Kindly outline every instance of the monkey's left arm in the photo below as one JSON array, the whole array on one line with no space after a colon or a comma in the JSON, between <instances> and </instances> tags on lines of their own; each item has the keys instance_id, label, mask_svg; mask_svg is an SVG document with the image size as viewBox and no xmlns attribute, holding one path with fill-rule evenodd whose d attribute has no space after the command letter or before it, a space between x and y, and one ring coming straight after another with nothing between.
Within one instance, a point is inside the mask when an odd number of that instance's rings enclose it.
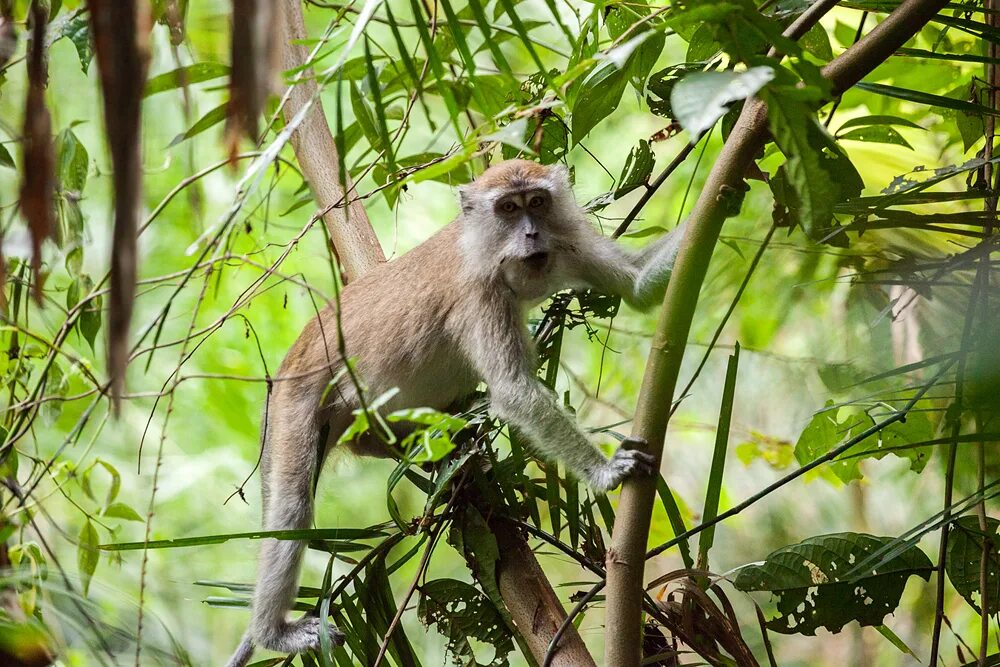
<instances>
[{"instance_id":1,"label":"monkey's left arm","mask_svg":"<svg viewBox=\"0 0 1000 667\"><path fill-rule=\"evenodd\" d=\"M620 295L628 304L640 310L645 310L660 302L665 292L683 237L686 223L683 223L640 251L631 252L622 248L614 241L595 232L596 240L589 249L579 253L579 264L575 269L578 279L588 286L602 291Z\"/></svg>"}]
</instances>

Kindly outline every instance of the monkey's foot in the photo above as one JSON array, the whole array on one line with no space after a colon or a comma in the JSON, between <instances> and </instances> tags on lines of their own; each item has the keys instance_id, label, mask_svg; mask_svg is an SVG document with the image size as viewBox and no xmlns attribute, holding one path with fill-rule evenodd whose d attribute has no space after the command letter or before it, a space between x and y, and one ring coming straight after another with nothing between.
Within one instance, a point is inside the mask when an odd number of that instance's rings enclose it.
<instances>
[{"instance_id":1,"label":"monkey's foot","mask_svg":"<svg viewBox=\"0 0 1000 667\"><path fill-rule=\"evenodd\" d=\"M307 616L287 624L272 633L267 633L257 638L257 643L264 648L285 653L301 653L310 650L317 650L321 648L320 638L322 630L321 618ZM333 625L327 625L331 645L337 646L345 644L345 635Z\"/></svg>"},{"instance_id":2,"label":"monkey's foot","mask_svg":"<svg viewBox=\"0 0 1000 667\"><path fill-rule=\"evenodd\" d=\"M642 440L634 438L626 438L605 466L597 470L592 476L591 483L594 488L600 490L610 490L619 486L624 479L631 476L652 476L657 472L655 466L655 457L647 453L630 447L646 445Z\"/></svg>"}]
</instances>

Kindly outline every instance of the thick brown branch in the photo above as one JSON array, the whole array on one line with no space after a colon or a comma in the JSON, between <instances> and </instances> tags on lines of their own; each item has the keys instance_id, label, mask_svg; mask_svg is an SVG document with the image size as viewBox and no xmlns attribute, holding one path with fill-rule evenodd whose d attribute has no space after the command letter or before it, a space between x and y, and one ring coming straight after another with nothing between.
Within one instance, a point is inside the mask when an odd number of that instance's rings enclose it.
<instances>
[{"instance_id":1,"label":"thick brown branch","mask_svg":"<svg viewBox=\"0 0 1000 667\"><path fill-rule=\"evenodd\" d=\"M767 136L766 108L761 102L748 102L718 158L689 219L686 235L664 301L645 373L632 433L649 443L648 452L661 459L669 413L690 328L699 295L726 214L725 193L741 186L744 175ZM655 493L654 479L630 479L623 486L612 540L607 559L606 664L621 667L639 666L641 659L641 607L646 544ZM822 70L837 92L848 89L910 39L938 11L946 5L946 0L907 0L870 33ZM821 14L818 7L834 5L828 1L814 4L814 23Z\"/></svg>"},{"instance_id":2,"label":"thick brown branch","mask_svg":"<svg viewBox=\"0 0 1000 667\"><path fill-rule=\"evenodd\" d=\"M514 523L506 520L495 520L490 523L495 533L500 554L497 576L500 593L518 631L523 639L522 646L526 646L531 655L524 656L538 666L542 664L551 639L566 617L565 612L545 574L526 541ZM559 651L552 665L556 667L597 667L575 627L571 625L560 639Z\"/></svg>"}]
</instances>

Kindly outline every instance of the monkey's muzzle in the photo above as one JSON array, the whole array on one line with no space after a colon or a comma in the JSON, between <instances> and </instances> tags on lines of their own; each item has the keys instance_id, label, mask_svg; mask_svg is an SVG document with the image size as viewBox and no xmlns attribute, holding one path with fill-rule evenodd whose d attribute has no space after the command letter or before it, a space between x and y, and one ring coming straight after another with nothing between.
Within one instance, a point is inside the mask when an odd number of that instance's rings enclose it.
<instances>
[{"instance_id":1,"label":"monkey's muzzle","mask_svg":"<svg viewBox=\"0 0 1000 667\"><path fill-rule=\"evenodd\" d=\"M550 259L550 253L542 251L544 252L537 252L527 256L523 261L524 265L530 270L534 272L539 272L546 268Z\"/></svg>"}]
</instances>

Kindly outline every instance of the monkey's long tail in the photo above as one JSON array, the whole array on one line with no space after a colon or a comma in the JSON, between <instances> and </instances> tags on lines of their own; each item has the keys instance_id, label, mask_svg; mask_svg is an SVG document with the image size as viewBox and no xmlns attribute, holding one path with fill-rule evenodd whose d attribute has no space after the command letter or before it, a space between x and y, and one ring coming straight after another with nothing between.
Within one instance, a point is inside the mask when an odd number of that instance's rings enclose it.
<instances>
[{"instance_id":1,"label":"monkey's long tail","mask_svg":"<svg viewBox=\"0 0 1000 667\"><path fill-rule=\"evenodd\" d=\"M249 630L243 637L239 646L226 664L226 667L245 667L251 658L255 648Z\"/></svg>"}]
</instances>

